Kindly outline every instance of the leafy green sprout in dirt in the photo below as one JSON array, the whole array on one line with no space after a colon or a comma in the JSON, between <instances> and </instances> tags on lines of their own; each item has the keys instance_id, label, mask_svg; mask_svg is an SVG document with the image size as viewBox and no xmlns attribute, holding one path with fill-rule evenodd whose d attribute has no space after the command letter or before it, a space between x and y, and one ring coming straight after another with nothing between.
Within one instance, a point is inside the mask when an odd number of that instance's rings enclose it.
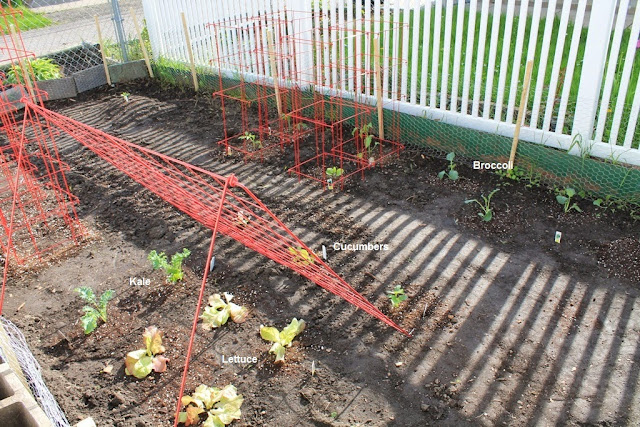
<instances>
[{"instance_id":1,"label":"leafy green sprout in dirt","mask_svg":"<svg viewBox=\"0 0 640 427\"><path fill-rule=\"evenodd\" d=\"M239 136L239 139L247 141L251 143L254 149L261 149L263 146L261 140L257 139L255 134L254 134L250 132L246 131L243 135Z\"/></svg>"},{"instance_id":2,"label":"leafy green sprout in dirt","mask_svg":"<svg viewBox=\"0 0 640 427\"><path fill-rule=\"evenodd\" d=\"M53 60L48 58L38 58L26 62L24 67L28 70L30 66L36 81L51 80L61 78L62 76L61 70L59 65L53 62ZM21 68L18 64L14 64L6 71L6 82L12 84L26 84L23 80L23 73Z\"/></svg>"},{"instance_id":3,"label":"leafy green sprout in dirt","mask_svg":"<svg viewBox=\"0 0 640 427\"><path fill-rule=\"evenodd\" d=\"M98 300L93 290L90 287L84 286L74 290L79 293L81 299L89 303L83 307L84 314L81 318L81 323L85 334L89 334L97 328L99 319L106 323L107 321L107 311L108 303L115 295L115 290L106 290Z\"/></svg>"},{"instance_id":4,"label":"leafy green sprout in dirt","mask_svg":"<svg viewBox=\"0 0 640 427\"><path fill-rule=\"evenodd\" d=\"M269 352L276 356L275 362L284 362L286 347L291 347L293 339L305 329L305 321L293 318L290 324L281 331L274 327L265 327L264 325L260 325L260 334L263 339L270 342L274 342Z\"/></svg>"},{"instance_id":5,"label":"leafy green sprout in dirt","mask_svg":"<svg viewBox=\"0 0 640 427\"><path fill-rule=\"evenodd\" d=\"M408 297L405 293L404 289L400 285L396 285L391 291L387 291L387 296L390 300L393 308L397 308L402 302L408 299Z\"/></svg>"},{"instance_id":6,"label":"leafy green sprout in dirt","mask_svg":"<svg viewBox=\"0 0 640 427\"><path fill-rule=\"evenodd\" d=\"M358 135L359 139L363 142L365 150L363 153L358 153L357 157L361 159L364 157L365 153L366 152L371 162L374 158L373 154L375 149L379 144L379 141L373 141L373 135L370 133L373 126L370 122L359 128L354 128L352 132L352 136Z\"/></svg>"},{"instance_id":7,"label":"leafy green sprout in dirt","mask_svg":"<svg viewBox=\"0 0 640 427\"><path fill-rule=\"evenodd\" d=\"M337 179L342 175L344 171L342 168L335 167L331 167L326 169L326 174L332 179Z\"/></svg>"},{"instance_id":8,"label":"leafy green sprout in dirt","mask_svg":"<svg viewBox=\"0 0 640 427\"><path fill-rule=\"evenodd\" d=\"M245 321L248 313L248 309L244 307L231 302L233 295L225 292L223 293L224 301L220 294L215 294L210 297L208 301L209 305L205 308L203 313L200 317L203 321L203 329L208 331L209 330L217 328L225 324L229 318L236 323L241 323Z\"/></svg>"},{"instance_id":9,"label":"leafy green sprout in dirt","mask_svg":"<svg viewBox=\"0 0 640 427\"><path fill-rule=\"evenodd\" d=\"M491 207L491 199L495 193L499 191L499 189L495 189L488 194L485 198L484 194L481 195L482 201L481 203L478 199L473 199L465 200L465 204L474 203L478 204L482 212L478 212L478 215L483 221L488 222L492 220L493 216L493 210Z\"/></svg>"},{"instance_id":10,"label":"leafy green sprout in dirt","mask_svg":"<svg viewBox=\"0 0 640 427\"><path fill-rule=\"evenodd\" d=\"M241 406L243 402L243 396L237 394L237 390L234 386L230 384L221 389L214 387L210 387L202 384L195 389L193 394L183 397L181 403L185 407L185 411L179 413L179 417L178 421L186 426L199 425L202 415L207 417L203 424L203 427L222 427L231 423L236 420L241 418Z\"/></svg>"},{"instance_id":11,"label":"leafy green sprout in dirt","mask_svg":"<svg viewBox=\"0 0 640 427\"><path fill-rule=\"evenodd\" d=\"M129 92L122 92L120 96L126 101L124 102L128 102L131 95Z\"/></svg>"},{"instance_id":12,"label":"leafy green sprout in dirt","mask_svg":"<svg viewBox=\"0 0 640 427\"><path fill-rule=\"evenodd\" d=\"M288 251L293 257L293 263L303 266L308 266L306 265L314 264L314 260L312 255L305 249L301 247L289 247Z\"/></svg>"},{"instance_id":13,"label":"leafy green sprout in dirt","mask_svg":"<svg viewBox=\"0 0 640 427\"><path fill-rule=\"evenodd\" d=\"M438 173L438 179L443 179L446 175L450 179L454 181L458 179L459 175L456 169L456 165L454 162L455 156L455 152L451 152L446 155L446 160L449 161L448 170L444 170Z\"/></svg>"},{"instance_id":14,"label":"leafy green sprout in dirt","mask_svg":"<svg viewBox=\"0 0 640 427\"><path fill-rule=\"evenodd\" d=\"M155 249L149 253L148 258L151 262L154 270L158 269L162 269L166 272L168 281L175 284L183 278L182 262L192 253L185 247L182 252L175 253L171 258L170 262L167 261L167 255L163 252L158 254Z\"/></svg>"},{"instance_id":15,"label":"leafy green sprout in dirt","mask_svg":"<svg viewBox=\"0 0 640 427\"><path fill-rule=\"evenodd\" d=\"M578 212L582 212L582 210L576 203L572 203L572 198L576 195L576 191L572 187L568 187L563 190L557 190L558 194L556 195L556 199L559 204L563 205L564 212L567 213L573 209Z\"/></svg>"},{"instance_id":16,"label":"leafy green sprout in dirt","mask_svg":"<svg viewBox=\"0 0 640 427\"><path fill-rule=\"evenodd\" d=\"M155 326L145 328L143 335L144 344L145 348L130 352L126 355L125 362L125 374L134 376L139 379L145 378L153 371L159 373L166 372L166 363L170 360L161 354L165 352L165 348L162 344L162 332L158 330Z\"/></svg>"}]
</instances>

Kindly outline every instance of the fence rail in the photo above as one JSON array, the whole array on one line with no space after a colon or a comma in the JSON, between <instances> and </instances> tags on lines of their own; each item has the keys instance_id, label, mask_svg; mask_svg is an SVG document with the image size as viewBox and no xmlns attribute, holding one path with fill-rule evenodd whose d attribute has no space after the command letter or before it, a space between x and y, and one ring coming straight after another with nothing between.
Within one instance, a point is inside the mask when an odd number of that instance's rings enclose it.
<instances>
[{"instance_id":1,"label":"fence rail","mask_svg":"<svg viewBox=\"0 0 640 427\"><path fill-rule=\"evenodd\" d=\"M640 165L638 116L640 112L640 59L636 53L640 31L640 11L635 0L598 1L592 0L429 0L364 1L364 8L359 1L339 0L320 1L254 0L243 2L223 0L214 3L206 0L142 0L153 53L157 61L189 62L180 16L184 11L197 66L214 68L218 43L209 24L217 23L240 25L256 18L279 13L286 18L294 13L309 13L308 23L297 27L291 22L288 32L308 31L322 49L296 59L313 65L319 89L354 91L356 96L373 97L377 94L371 79L353 79L350 69L370 71L373 38L352 36L363 30L380 34L380 52L383 70L382 89L384 99L398 104L401 111L452 124L513 137L526 62L532 60L534 65L525 118L520 135L521 139L565 150L571 150L572 154L595 156L613 161ZM266 44L266 40L241 39L228 30L224 41L230 53L242 43ZM347 68L332 67L332 61L343 60L351 61ZM262 72L269 74L269 63L265 61ZM267 37L265 31L256 37Z\"/></svg>"}]
</instances>

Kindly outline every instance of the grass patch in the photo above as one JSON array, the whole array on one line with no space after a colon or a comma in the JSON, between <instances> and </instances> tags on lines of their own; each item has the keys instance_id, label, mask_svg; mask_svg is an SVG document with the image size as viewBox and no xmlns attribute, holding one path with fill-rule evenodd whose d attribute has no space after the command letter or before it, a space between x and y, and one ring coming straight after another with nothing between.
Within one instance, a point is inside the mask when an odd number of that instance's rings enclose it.
<instances>
[{"instance_id":1,"label":"grass patch","mask_svg":"<svg viewBox=\"0 0 640 427\"><path fill-rule=\"evenodd\" d=\"M34 12L30 9L23 6L16 6L18 7L9 8L3 7L3 12L8 14L11 9L17 12L15 15L15 19L19 28L22 32L34 29L46 27L51 25L53 22L41 13ZM8 31L5 20L0 20L0 26L4 32ZM13 20L7 19L11 22Z\"/></svg>"}]
</instances>

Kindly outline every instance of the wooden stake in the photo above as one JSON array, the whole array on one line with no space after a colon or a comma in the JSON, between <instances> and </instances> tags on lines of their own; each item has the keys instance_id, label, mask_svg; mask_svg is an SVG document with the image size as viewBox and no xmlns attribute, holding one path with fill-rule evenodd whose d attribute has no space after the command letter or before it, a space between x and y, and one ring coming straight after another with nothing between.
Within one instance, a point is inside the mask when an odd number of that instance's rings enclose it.
<instances>
[{"instance_id":1,"label":"wooden stake","mask_svg":"<svg viewBox=\"0 0 640 427\"><path fill-rule=\"evenodd\" d=\"M143 40L142 36L135 12L134 12L133 8L130 8L130 13L140 44L143 55L150 77L153 78L154 76L150 61L148 52L145 44Z\"/></svg>"},{"instance_id":2,"label":"wooden stake","mask_svg":"<svg viewBox=\"0 0 640 427\"><path fill-rule=\"evenodd\" d=\"M375 80L377 100L378 124L378 129L379 137L382 141L384 138L384 125L383 114L382 91L381 75L380 64L380 55L379 38L375 37L373 41L374 56L375 76Z\"/></svg>"},{"instance_id":3,"label":"wooden stake","mask_svg":"<svg viewBox=\"0 0 640 427\"><path fill-rule=\"evenodd\" d=\"M104 49L102 36L98 16L94 15L95 22L97 30L99 44L105 73L108 85L111 86L111 82L106 55Z\"/></svg>"},{"instance_id":4,"label":"wooden stake","mask_svg":"<svg viewBox=\"0 0 640 427\"><path fill-rule=\"evenodd\" d=\"M190 62L191 70L193 81L195 91L199 91L199 87L192 48L186 19L184 12L181 12L181 17L187 50Z\"/></svg>"},{"instance_id":5,"label":"wooden stake","mask_svg":"<svg viewBox=\"0 0 640 427\"><path fill-rule=\"evenodd\" d=\"M18 44L21 38L17 37L15 28L13 24L10 24L10 35L14 46L17 51L17 58L18 64L22 72L24 79L24 83L27 89L28 93L31 98L33 102L36 102L34 87L29 74L27 65L23 60L21 56L21 52L26 52L24 46Z\"/></svg>"},{"instance_id":6,"label":"wooden stake","mask_svg":"<svg viewBox=\"0 0 640 427\"><path fill-rule=\"evenodd\" d=\"M513 169L518 144L520 131L526 108L528 96L529 87L532 73L533 62L531 59L527 64L524 80L524 82L519 110L517 118L515 131L514 134L509 161L509 169Z\"/></svg>"},{"instance_id":7,"label":"wooden stake","mask_svg":"<svg viewBox=\"0 0 640 427\"><path fill-rule=\"evenodd\" d=\"M278 117L282 117L282 108L280 96L279 85L279 80L275 58L273 35L272 31L268 28L267 33L268 50L270 63L271 72L274 82L274 87L276 99L276 103L278 112Z\"/></svg>"}]
</instances>

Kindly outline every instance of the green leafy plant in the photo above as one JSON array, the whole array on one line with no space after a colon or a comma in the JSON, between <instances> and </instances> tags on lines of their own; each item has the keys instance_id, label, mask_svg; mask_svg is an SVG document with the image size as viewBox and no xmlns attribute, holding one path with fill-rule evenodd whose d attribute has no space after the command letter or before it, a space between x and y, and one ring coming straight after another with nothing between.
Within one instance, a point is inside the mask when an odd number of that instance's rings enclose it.
<instances>
[{"instance_id":1,"label":"green leafy plant","mask_svg":"<svg viewBox=\"0 0 640 427\"><path fill-rule=\"evenodd\" d=\"M342 175L344 171L342 168L335 167L331 167L326 169L326 173L329 177L333 179L337 179Z\"/></svg>"},{"instance_id":2,"label":"green leafy plant","mask_svg":"<svg viewBox=\"0 0 640 427\"><path fill-rule=\"evenodd\" d=\"M263 339L270 342L274 342L269 352L276 356L275 362L284 362L284 358L286 347L291 347L293 339L305 329L305 324L304 320L298 320L294 317L290 324L281 331L274 327L266 327L263 325L260 326L260 334Z\"/></svg>"},{"instance_id":3,"label":"green leafy plant","mask_svg":"<svg viewBox=\"0 0 640 427\"><path fill-rule=\"evenodd\" d=\"M357 157L362 159L366 153L369 158L370 163L373 163L375 159L374 156L374 150L379 144L378 140L373 141L373 135L370 133L373 126L370 122L359 128L354 128L352 132L352 136L358 135L358 137L363 143L365 151L357 154Z\"/></svg>"},{"instance_id":4,"label":"green leafy plant","mask_svg":"<svg viewBox=\"0 0 640 427\"><path fill-rule=\"evenodd\" d=\"M143 339L145 348L130 352L126 355L125 362L125 374L134 376L139 379L145 378L153 371L161 373L166 371L166 365L169 359L160 354L165 352L165 348L162 344L162 332L158 330L155 326L145 328L143 335Z\"/></svg>"},{"instance_id":5,"label":"green leafy plant","mask_svg":"<svg viewBox=\"0 0 640 427\"><path fill-rule=\"evenodd\" d=\"M450 179L454 181L458 179L459 175L455 168L456 168L456 164L454 162L455 156L455 152L451 152L446 155L446 160L449 161L448 170L444 170L438 173L438 178L443 179L446 175Z\"/></svg>"},{"instance_id":6,"label":"green leafy plant","mask_svg":"<svg viewBox=\"0 0 640 427\"><path fill-rule=\"evenodd\" d=\"M295 131L303 132L309 129L309 127L306 123L300 122L294 126Z\"/></svg>"},{"instance_id":7,"label":"green leafy plant","mask_svg":"<svg viewBox=\"0 0 640 427\"><path fill-rule=\"evenodd\" d=\"M500 189L494 189L486 198L482 193L481 197L483 201L481 203L478 199L473 199L465 200L465 204L471 203L475 203L479 205L481 209L481 212L478 212L478 215L483 221L488 222L492 220L493 216L493 210L490 205L492 196Z\"/></svg>"},{"instance_id":8,"label":"green leafy plant","mask_svg":"<svg viewBox=\"0 0 640 427\"><path fill-rule=\"evenodd\" d=\"M120 96L126 101L124 102L128 102L129 100L129 96L132 95L128 92L122 92Z\"/></svg>"},{"instance_id":9,"label":"green leafy plant","mask_svg":"<svg viewBox=\"0 0 640 427\"><path fill-rule=\"evenodd\" d=\"M245 133L238 138L246 141L251 142L251 143L254 149L261 149L263 146L261 141L256 139L256 135L250 132L246 131L245 132Z\"/></svg>"},{"instance_id":10,"label":"green leafy plant","mask_svg":"<svg viewBox=\"0 0 640 427\"><path fill-rule=\"evenodd\" d=\"M185 411L179 413L178 421L188 426L199 424L202 414L206 415L206 419L203 424L203 427L221 427L229 424L236 420L241 418L241 406L243 402L243 396L237 394L237 390L234 386L230 384L221 389L214 387L209 387L202 384L195 389L193 395L182 397L182 405L185 406Z\"/></svg>"},{"instance_id":11,"label":"green leafy plant","mask_svg":"<svg viewBox=\"0 0 640 427\"><path fill-rule=\"evenodd\" d=\"M61 78L62 74L60 70L60 66L53 62L53 60L48 58L38 58L26 62L26 69L31 68L36 81L51 80ZM14 63L6 72L6 82L13 84L25 84L22 70L20 66Z\"/></svg>"},{"instance_id":12,"label":"green leafy plant","mask_svg":"<svg viewBox=\"0 0 640 427\"><path fill-rule=\"evenodd\" d=\"M89 303L89 304L83 307L84 314L81 319L81 323L85 334L89 334L97 328L99 319L106 323L107 321L107 309L108 303L115 295L115 290L107 290L97 299L93 290L90 287L84 286L75 289L83 300Z\"/></svg>"},{"instance_id":13,"label":"green leafy plant","mask_svg":"<svg viewBox=\"0 0 640 427\"><path fill-rule=\"evenodd\" d=\"M289 247L289 252L293 257L293 262L300 265L304 266L314 264L314 259L311 254L307 250L300 247L295 248L293 247Z\"/></svg>"},{"instance_id":14,"label":"green leafy plant","mask_svg":"<svg viewBox=\"0 0 640 427\"><path fill-rule=\"evenodd\" d=\"M282 113L280 117L285 123L286 124L286 128L289 128L291 125L291 119L292 121L291 115L284 113Z\"/></svg>"},{"instance_id":15,"label":"green leafy plant","mask_svg":"<svg viewBox=\"0 0 640 427\"><path fill-rule=\"evenodd\" d=\"M387 291L387 295L391 302L393 308L397 308L400 304L402 302L408 299L408 297L405 293L404 289L400 285L396 285L393 290Z\"/></svg>"},{"instance_id":16,"label":"green leafy plant","mask_svg":"<svg viewBox=\"0 0 640 427\"><path fill-rule=\"evenodd\" d=\"M203 313L200 317L203 321L203 329L209 330L223 326L230 317L234 323L241 323L246 320L248 312L247 308L241 306L231 302L233 295L225 292L224 294L224 301L218 293L210 296L208 303L210 304L205 308Z\"/></svg>"},{"instance_id":17,"label":"green leafy plant","mask_svg":"<svg viewBox=\"0 0 640 427\"><path fill-rule=\"evenodd\" d=\"M566 213L573 209L578 212L582 212L582 209L574 202L572 205L571 200L576 194L576 192L573 188L567 187L566 189L558 191L556 198L557 202L563 205L564 212Z\"/></svg>"},{"instance_id":18,"label":"green leafy plant","mask_svg":"<svg viewBox=\"0 0 640 427\"><path fill-rule=\"evenodd\" d=\"M184 248L182 252L175 253L171 258L170 262L167 261L167 255L163 252L158 254L154 249L149 253L148 258L151 262L154 270L160 268L166 271L168 282L175 283L183 279L182 263L191 253L188 249Z\"/></svg>"}]
</instances>

